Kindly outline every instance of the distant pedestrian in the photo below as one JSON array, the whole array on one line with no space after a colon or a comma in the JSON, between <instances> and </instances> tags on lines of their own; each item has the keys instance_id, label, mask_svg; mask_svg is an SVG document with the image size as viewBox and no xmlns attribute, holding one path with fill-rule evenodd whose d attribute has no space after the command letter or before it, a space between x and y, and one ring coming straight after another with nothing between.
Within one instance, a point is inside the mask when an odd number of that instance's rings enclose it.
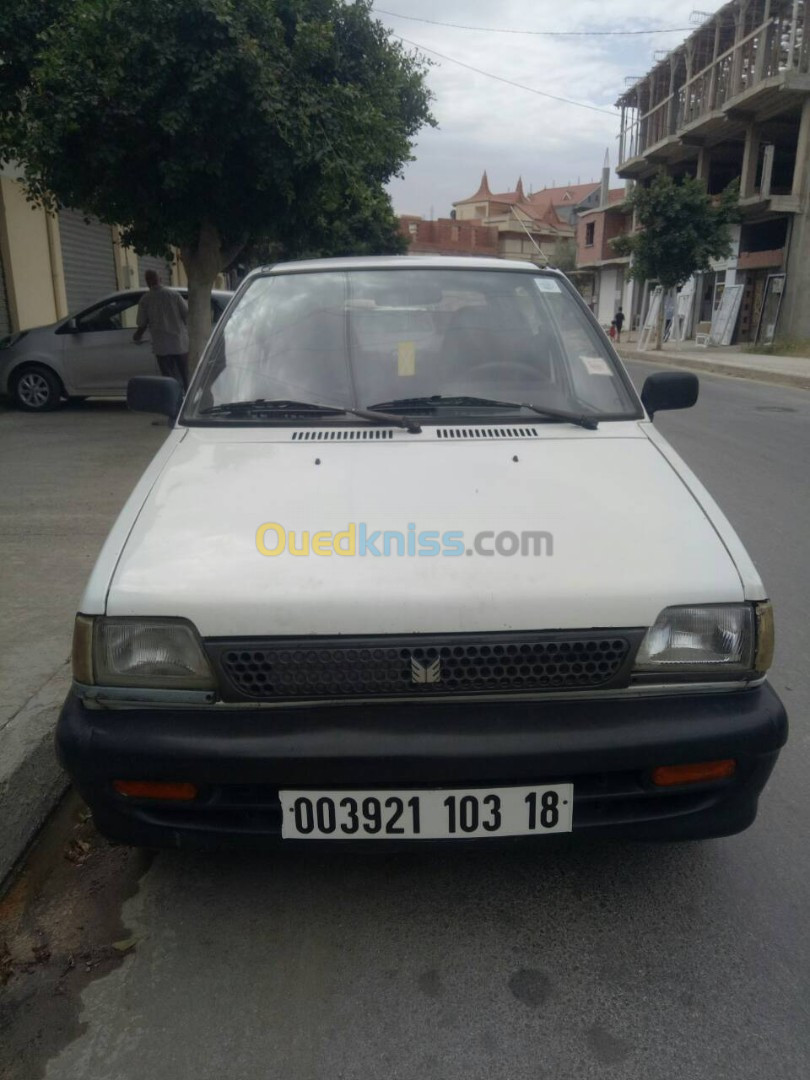
<instances>
[{"instance_id":1,"label":"distant pedestrian","mask_svg":"<svg viewBox=\"0 0 810 1080\"><path fill-rule=\"evenodd\" d=\"M162 287L157 271L146 270L145 278L148 289L139 302L137 317L137 329L132 339L138 343L148 328L151 336L152 349L162 375L176 379L185 391L188 386L188 360L189 342L187 325L188 319L188 307L182 296L178 292Z\"/></svg>"},{"instance_id":2,"label":"distant pedestrian","mask_svg":"<svg viewBox=\"0 0 810 1080\"><path fill-rule=\"evenodd\" d=\"M625 316L624 315L621 304L614 317L614 321L616 328L616 338L617 342L621 342L621 334Z\"/></svg>"}]
</instances>

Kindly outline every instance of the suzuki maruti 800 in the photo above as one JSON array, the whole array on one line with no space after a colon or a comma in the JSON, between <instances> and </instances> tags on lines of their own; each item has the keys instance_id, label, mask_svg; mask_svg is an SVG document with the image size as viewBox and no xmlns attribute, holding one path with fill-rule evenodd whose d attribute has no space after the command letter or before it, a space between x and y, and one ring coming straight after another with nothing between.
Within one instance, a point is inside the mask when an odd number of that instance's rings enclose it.
<instances>
[{"instance_id":1,"label":"suzuki maruti 800","mask_svg":"<svg viewBox=\"0 0 810 1080\"><path fill-rule=\"evenodd\" d=\"M209 341L185 401L172 380L143 376L129 382L129 406L170 416L171 433L130 497L101 552L77 614L73 651L74 683L57 726L58 753L104 834L130 843L175 846L267 841L286 845L535 842L556 833L645 838L698 838L732 834L748 826L787 733L786 713L765 678L773 652L773 619L767 593L743 546L709 494L652 424L655 412L695 404L698 379L686 371L650 374L639 397L600 327L563 274L499 260L406 257L300 262L254 272L244 283Z\"/></svg>"}]
</instances>

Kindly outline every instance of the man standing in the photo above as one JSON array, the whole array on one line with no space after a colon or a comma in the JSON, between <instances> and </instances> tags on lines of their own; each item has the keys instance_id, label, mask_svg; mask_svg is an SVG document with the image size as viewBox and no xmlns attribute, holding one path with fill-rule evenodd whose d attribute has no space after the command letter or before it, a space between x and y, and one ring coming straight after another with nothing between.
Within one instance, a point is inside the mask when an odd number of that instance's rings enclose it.
<instances>
[{"instance_id":1,"label":"man standing","mask_svg":"<svg viewBox=\"0 0 810 1080\"><path fill-rule=\"evenodd\" d=\"M616 337L617 343L621 341L621 334L624 321L624 315L621 304L615 315L614 320L616 331Z\"/></svg>"},{"instance_id":2,"label":"man standing","mask_svg":"<svg viewBox=\"0 0 810 1080\"><path fill-rule=\"evenodd\" d=\"M139 342L146 330L150 331L153 351L162 375L175 378L186 391L188 384L188 356L189 344L187 324L188 316L187 304L180 294L161 285L159 276L155 270L146 270L145 278L148 289L139 302L137 317L137 329L132 340Z\"/></svg>"}]
</instances>

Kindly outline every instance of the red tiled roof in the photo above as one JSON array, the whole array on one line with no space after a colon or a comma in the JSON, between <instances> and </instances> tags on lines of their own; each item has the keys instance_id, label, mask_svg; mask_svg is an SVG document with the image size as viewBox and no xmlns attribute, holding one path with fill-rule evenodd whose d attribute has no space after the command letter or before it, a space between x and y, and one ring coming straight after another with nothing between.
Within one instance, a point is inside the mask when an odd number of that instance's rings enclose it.
<instances>
[{"instance_id":1,"label":"red tiled roof","mask_svg":"<svg viewBox=\"0 0 810 1080\"><path fill-rule=\"evenodd\" d=\"M482 199L487 199L494 198L489 188L487 173L485 169L482 175L478 190L473 195L466 199L459 200L454 205L459 203L470 202Z\"/></svg>"},{"instance_id":2,"label":"red tiled roof","mask_svg":"<svg viewBox=\"0 0 810 1080\"><path fill-rule=\"evenodd\" d=\"M493 193L489 187L487 172L484 171L478 190L470 197L456 201L453 205L457 205L484 200L506 206L519 204L539 207L539 213L530 214L536 220L541 220L548 224L557 226L567 224L554 211L554 207L566 205L575 206L598 188L599 184L595 182L542 189L528 196L524 193L522 178L518 179L515 191L499 193Z\"/></svg>"}]
</instances>

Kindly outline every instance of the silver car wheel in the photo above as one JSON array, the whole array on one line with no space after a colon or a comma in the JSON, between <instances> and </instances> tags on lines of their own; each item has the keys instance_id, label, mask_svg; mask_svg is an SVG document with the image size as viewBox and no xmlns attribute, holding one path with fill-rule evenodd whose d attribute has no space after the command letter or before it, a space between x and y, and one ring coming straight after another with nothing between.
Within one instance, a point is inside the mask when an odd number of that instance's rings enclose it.
<instances>
[{"instance_id":1,"label":"silver car wheel","mask_svg":"<svg viewBox=\"0 0 810 1080\"><path fill-rule=\"evenodd\" d=\"M42 408L48 401L51 395L51 388L45 377L40 372L33 371L23 374L18 383L17 391L20 399L28 407L34 409Z\"/></svg>"}]
</instances>

